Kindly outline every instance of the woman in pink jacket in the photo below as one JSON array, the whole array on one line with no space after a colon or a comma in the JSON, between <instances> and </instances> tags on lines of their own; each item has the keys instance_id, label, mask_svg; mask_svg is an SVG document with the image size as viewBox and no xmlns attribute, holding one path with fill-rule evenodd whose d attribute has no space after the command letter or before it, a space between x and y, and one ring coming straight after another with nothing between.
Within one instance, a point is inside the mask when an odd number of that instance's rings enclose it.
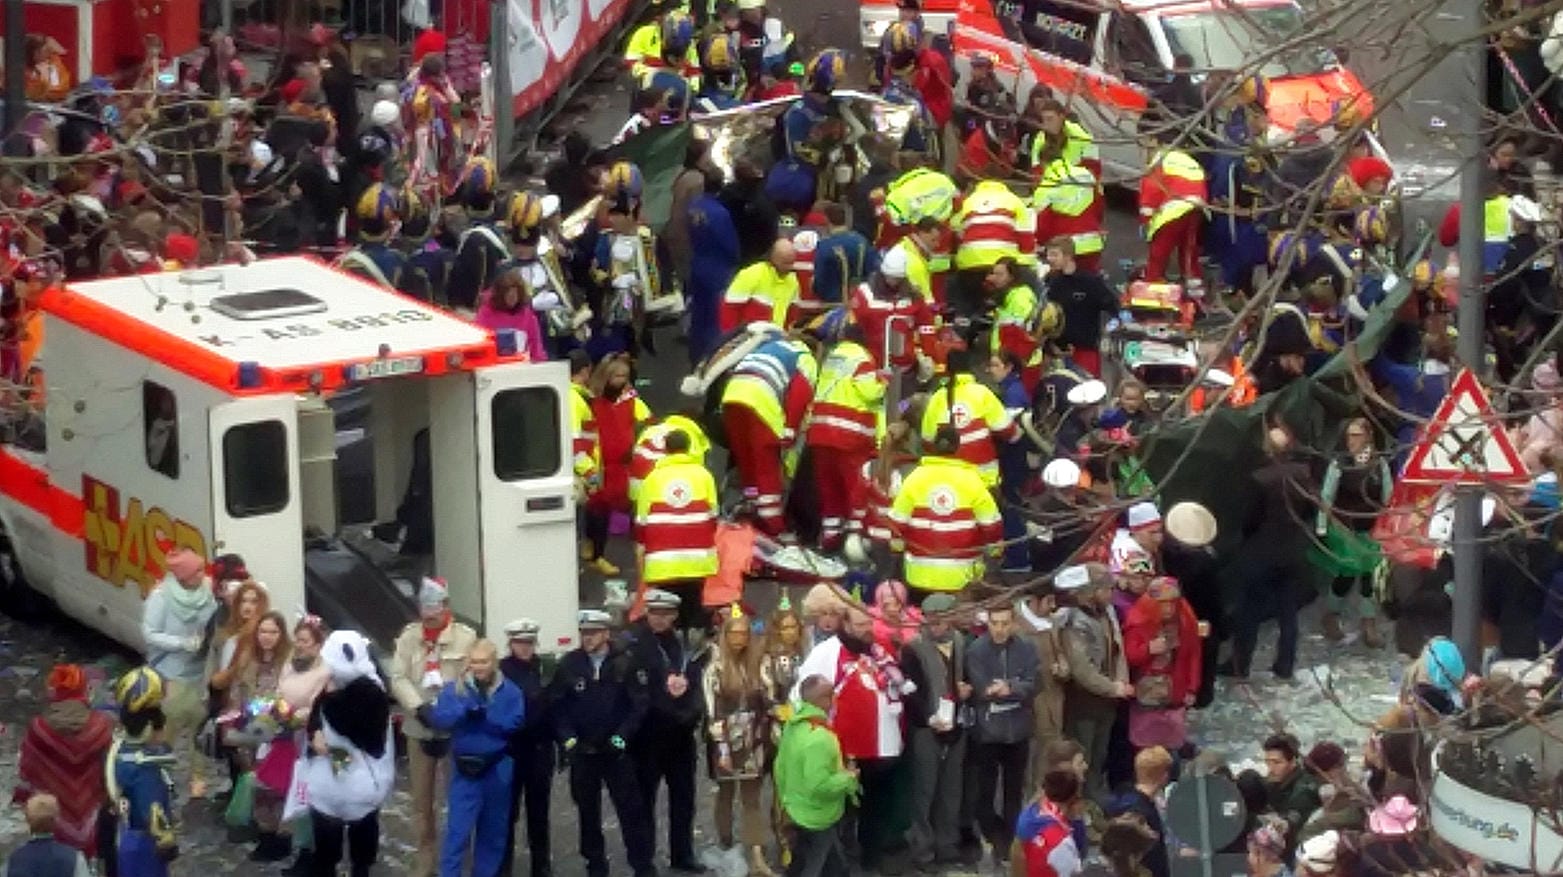
<instances>
[{"instance_id":1,"label":"woman in pink jacket","mask_svg":"<svg viewBox=\"0 0 1563 877\"><path fill-rule=\"evenodd\" d=\"M547 357L540 321L531 306L531 292L519 271L510 270L501 274L483 299L475 317L475 323L489 330L512 329L518 333L518 349L525 352L530 360L536 362L546 361Z\"/></svg>"}]
</instances>

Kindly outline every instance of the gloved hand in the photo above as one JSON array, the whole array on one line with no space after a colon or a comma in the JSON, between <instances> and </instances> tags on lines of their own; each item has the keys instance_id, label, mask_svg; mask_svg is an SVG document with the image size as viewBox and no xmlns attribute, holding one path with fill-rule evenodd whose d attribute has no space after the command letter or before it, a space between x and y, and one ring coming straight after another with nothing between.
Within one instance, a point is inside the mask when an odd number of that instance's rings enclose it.
<instances>
[{"instance_id":1,"label":"gloved hand","mask_svg":"<svg viewBox=\"0 0 1563 877\"><path fill-rule=\"evenodd\" d=\"M626 750L626 741L619 735L612 735L609 740L611 746L616 750L622 752Z\"/></svg>"},{"instance_id":2,"label":"gloved hand","mask_svg":"<svg viewBox=\"0 0 1563 877\"><path fill-rule=\"evenodd\" d=\"M418 706L414 711L414 715L417 720L426 727L433 728L433 714L432 705L426 703Z\"/></svg>"}]
</instances>

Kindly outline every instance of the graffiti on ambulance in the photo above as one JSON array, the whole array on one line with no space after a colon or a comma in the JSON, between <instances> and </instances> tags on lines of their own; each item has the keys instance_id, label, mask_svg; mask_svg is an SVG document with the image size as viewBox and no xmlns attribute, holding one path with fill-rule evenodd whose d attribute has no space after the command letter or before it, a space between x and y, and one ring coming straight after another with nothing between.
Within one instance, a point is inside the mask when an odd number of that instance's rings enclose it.
<instances>
[{"instance_id":1,"label":"graffiti on ambulance","mask_svg":"<svg viewBox=\"0 0 1563 877\"><path fill-rule=\"evenodd\" d=\"M83 480L85 565L89 573L115 587L137 586L144 598L165 574L164 557L173 547L186 547L205 558L208 554L205 538L193 524L173 517L158 505L147 508L140 498L131 497L122 506L119 489L85 474Z\"/></svg>"}]
</instances>

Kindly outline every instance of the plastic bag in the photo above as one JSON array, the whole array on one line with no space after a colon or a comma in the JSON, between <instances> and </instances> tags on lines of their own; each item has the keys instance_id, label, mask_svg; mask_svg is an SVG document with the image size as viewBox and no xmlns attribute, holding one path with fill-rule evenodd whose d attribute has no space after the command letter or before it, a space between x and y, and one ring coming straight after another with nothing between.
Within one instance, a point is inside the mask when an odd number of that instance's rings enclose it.
<instances>
[{"instance_id":1,"label":"plastic bag","mask_svg":"<svg viewBox=\"0 0 1563 877\"><path fill-rule=\"evenodd\" d=\"M708 846L701 851L699 856L701 864L705 865L713 877L748 877L749 870L748 863L744 855L742 845L736 844L725 850L715 846Z\"/></svg>"},{"instance_id":2,"label":"plastic bag","mask_svg":"<svg viewBox=\"0 0 1563 877\"><path fill-rule=\"evenodd\" d=\"M243 828L252 825L255 785L255 777L253 771L246 771L235 780L232 795L224 814L224 821L231 828Z\"/></svg>"},{"instance_id":3,"label":"plastic bag","mask_svg":"<svg viewBox=\"0 0 1563 877\"><path fill-rule=\"evenodd\" d=\"M308 817L310 810L310 800L304 767L306 761L302 755L295 765L285 799L282 820L290 823L301 817Z\"/></svg>"}]
</instances>

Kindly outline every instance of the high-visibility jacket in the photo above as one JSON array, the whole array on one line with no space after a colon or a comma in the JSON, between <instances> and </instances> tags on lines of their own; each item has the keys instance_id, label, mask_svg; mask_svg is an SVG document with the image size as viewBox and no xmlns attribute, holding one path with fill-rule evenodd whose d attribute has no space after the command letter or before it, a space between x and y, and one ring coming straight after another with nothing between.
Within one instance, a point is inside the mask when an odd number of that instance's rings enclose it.
<instances>
[{"instance_id":1,"label":"high-visibility jacket","mask_svg":"<svg viewBox=\"0 0 1563 877\"><path fill-rule=\"evenodd\" d=\"M572 452L573 470L576 477L589 480L598 474L600 467L600 453L596 421L591 404L591 395L588 389L578 384L572 384L571 404L572 424Z\"/></svg>"},{"instance_id":2,"label":"high-visibility jacket","mask_svg":"<svg viewBox=\"0 0 1563 877\"><path fill-rule=\"evenodd\" d=\"M1234 358L1230 364L1231 372L1234 382L1232 387L1225 389L1196 386L1191 390L1188 401L1188 407L1191 414L1201 413L1218 402L1234 408L1246 407L1258 399L1257 384L1252 374L1247 371L1241 358Z\"/></svg>"},{"instance_id":3,"label":"high-visibility jacket","mask_svg":"<svg viewBox=\"0 0 1563 877\"><path fill-rule=\"evenodd\" d=\"M919 462L917 457L909 455L895 455L891 462L888 484L882 484L875 478L879 460L870 460L863 465L860 475L865 502L862 511L862 524L865 535L879 544L889 546L896 537L892 515L892 508L906 477L915 469Z\"/></svg>"},{"instance_id":4,"label":"high-visibility jacket","mask_svg":"<svg viewBox=\"0 0 1563 877\"><path fill-rule=\"evenodd\" d=\"M931 218L940 222L947 222L955 212L961 191L951 178L939 171L927 168L917 168L903 174L888 185L883 198L884 218L892 225L909 227L926 218Z\"/></svg>"},{"instance_id":5,"label":"high-visibility jacket","mask_svg":"<svg viewBox=\"0 0 1563 877\"><path fill-rule=\"evenodd\" d=\"M702 580L718 570L716 536L719 502L715 480L704 461L690 454L670 454L659 461L643 481L635 505L636 542L644 551L642 582L648 584L695 579Z\"/></svg>"},{"instance_id":6,"label":"high-visibility jacket","mask_svg":"<svg viewBox=\"0 0 1563 877\"><path fill-rule=\"evenodd\" d=\"M904 546L904 572L907 585L928 591L958 591L982 577L985 570L984 549L1002 539L1002 518L995 497L976 467L962 459L928 456L904 480L891 508L891 521Z\"/></svg>"},{"instance_id":7,"label":"high-visibility jacket","mask_svg":"<svg viewBox=\"0 0 1563 877\"><path fill-rule=\"evenodd\" d=\"M1055 237L1066 236L1073 241L1076 255L1099 254L1104 248L1103 229L1105 210L1105 200L1098 178L1084 166L1070 166L1060 160L1052 163L1044 171L1033 194L1032 203L1035 219L1034 240L1040 249Z\"/></svg>"},{"instance_id":8,"label":"high-visibility jacket","mask_svg":"<svg viewBox=\"0 0 1563 877\"><path fill-rule=\"evenodd\" d=\"M808 348L800 342L787 339L777 339L763 344L741 359L735 367L723 390L722 405L739 405L749 409L767 425L779 441L790 441L800 427L812 398L818 366Z\"/></svg>"},{"instance_id":9,"label":"high-visibility jacket","mask_svg":"<svg viewBox=\"0 0 1563 877\"><path fill-rule=\"evenodd\" d=\"M892 333L903 340L901 355L892 355L888 363L879 363L884 367L900 370L916 367L918 348L932 344L937 330L938 320L928 298L922 294L891 297L875 287L876 279L858 285L853 292L849 308L855 323L862 328L870 353L878 360L884 358L888 339Z\"/></svg>"},{"instance_id":10,"label":"high-visibility jacket","mask_svg":"<svg viewBox=\"0 0 1563 877\"><path fill-rule=\"evenodd\" d=\"M861 344L844 340L836 344L822 362L806 434L808 445L844 451L874 453L887 381L877 367L874 356Z\"/></svg>"},{"instance_id":11,"label":"high-visibility jacket","mask_svg":"<svg viewBox=\"0 0 1563 877\"><path fill-rule=\"evenodd\" d=\"M709 438L697 422L682 415L671 415L663 419L645 426L638 437L630 460L628 494L631 501L637 500L640 485L658 462L667 456L665 445L666 435L675 430L683 431L690 439L690 448L688 454L698 460L704 460L711 447Z\"/></svg>"},{"instance_id":12,"label":"high-visibility jacket","mask_svg":"<svg viewBox=\"0 0 1563 877\"><path fill-rule=\"evenodd\" d=\"M933 258L931 254L926 253L916 241L910 238L904 238L893 246L906 252L907 261L906 281L919 295L928 300L936 300L933 288Z\"/></svg>"},{"instance_id":13,"label":"high-visibility jacket","mask_svg":"<svg viewBox=\"0 0 1563 877\"><path fill-rule=\"evenodd\" d=\"M797 276L793 273L779 274L769 260L763 260L740 270L731 281L725 294L721 312L720 328L724 334L752 322L767 322L785 327L789 308L798 297L800 288Z\"/></svg>"},{"instance_id":14,"label":"high-visibility jacket","mask_svg":"<svg viewBox=\"0 0 1563 877\"><path fill-rule=\"evenodd\" d=\"M1501 268L1508 249L1513 232L1510 196L1499 194L1489 198L1484 202L1483 218L1484 230L1483 253L1483 270L1485 274L1496 274Z\"/></svg>"},{"instance_id":15,"label":"high-visibility jacket","mask_svg":"<svg viewBox=\"0 0 1563 877\"><path fill-rule=\"evenodd\" d=\"M953 377L953 390L945 382L931 392L925 408L920 431L924 444L932 443L939 427L952 422L960 434L958 458L973 465L987 486L992 487L998 485L999 473L996 441L1011 441L1019 432L1013 418L992 390L969 374L958 374Z\"/></svg>"},{"instance_id":16,"label":"high-visibility jacket","mask_svg":"<svg viewBox=\"0 0 1563 877\"><path fill-rule=\"evenodd\" d=\"M1183 150L1169 149L1157 153L1152 160L1147 174L1142 178L1139 191L1139 212L1148 234L1152 235L1166 224L1196 210L1203 210L1208 198L1206 176L1203 167Z\"/></svg>"},{"instance_id":17,"label":"high-visibility jacket","mask_svg":"<svg viewBox=\"0 0 1563 877\"><path fill-rule=\"evenodd\" d=\"M1041 305L1037 293L1029 284L1018 283L1003 293L999 307L995 311L993 328L990 341L990 351L1006 350L1016 353L1025 368L1040 369L1042 365L1042 353L1033 330Z\"/></svg>"},{"instance_id":18,"label":"high-visibility jacket","mask_svg":"<svg viewBox=\"0 0 1563 877\"><path fill-rule=\"evenodd\" d=\"M992 180L985 180L978 183L964 199L961 207L952 220L952 225L960 241L955 258L955 269L990 268L1002 258L1012 258L1025 265L1035 264L1035 220L1028 205L1004 183Z\"/></svg>"},{"instance_id":19,"label":"high-visibility jacket","mask_svg":"<svg viewBox=\"0 0 1563 877\"><path fill-rule=\"evenodd\" d=\"M1084 166L1099 179L1102 173L1102 165L1098 148L1092 136L1083 126L1071 120L1065 120L1061 136L1065 139L1061 157L1070 166ZM1033 139L1030 158L1033 168L1038 169L1042 168L1041 156L1050 136L1040 131Z\"/></svg>"}]
</instances>

